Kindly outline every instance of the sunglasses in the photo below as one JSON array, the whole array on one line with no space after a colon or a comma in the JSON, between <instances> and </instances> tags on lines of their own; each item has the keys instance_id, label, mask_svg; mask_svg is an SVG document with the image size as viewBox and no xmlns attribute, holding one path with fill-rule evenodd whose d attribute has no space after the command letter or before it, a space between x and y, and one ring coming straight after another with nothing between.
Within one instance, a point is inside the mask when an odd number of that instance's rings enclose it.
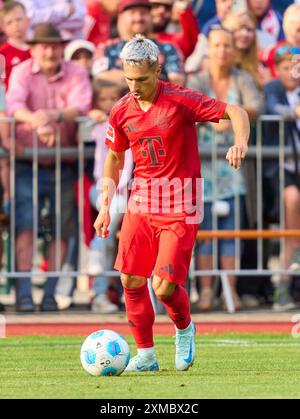
<instances>
[{"instance_id":1,"label":"sunglasses","mask_svg":"<svg viewBox=\"0 0 300 419\"><path fill-rule=\"evenodd\" d=\"M290 55L300 54L300 48L296 47L290 47L286 46L288 47L280 47L276 52L276 57L279 57L285 54L292 54Z\"/></svg>"}]
</instances>

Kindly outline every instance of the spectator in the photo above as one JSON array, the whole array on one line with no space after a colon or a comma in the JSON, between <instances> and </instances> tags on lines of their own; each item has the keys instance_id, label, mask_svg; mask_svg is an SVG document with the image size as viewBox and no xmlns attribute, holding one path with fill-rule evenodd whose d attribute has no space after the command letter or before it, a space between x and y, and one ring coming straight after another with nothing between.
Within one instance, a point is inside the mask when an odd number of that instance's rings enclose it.
<instances>
[{"instance_id":1,"label":"spectator","mask_svg":"<svg viewBox=\"0 0 300 419\"><path fill-rule=\"evenodd\" d=\"M208 35L211 29L215 26L221 25L221 24L229 11L231 11L233 4L233 0L215 0L216 8L216 15L212 18L203 26L202 33L205 37L208 37Z\"/></svg>"},{"instance_id":2,"label":"spectator","mask_svg":"<svg viewBox=\"0 0 300 419\"><path fill-rule=\"evenodd\" d=\"M19 0L25 6L30 22L30 34L31 36L36 26L40 23L47 22L52 24L57 27L64 38L72 39L83 38L83 32L86 13L85 0Z\"/></svg>"},{"instance_id":3,"label":"spectator","mask_svg":"<svg viewBox=\"0 0 300 419\"><path fill-rule=\"evenodd\" d=\"M117 15L118 3L119 0L86 0L87 6L87 14L85 22L85 38L89 41L93 43L97 46L99 43L103 43L107 41L111 38L111 33L112 19Z\"/></svg>"},{"instance_id":4,"label":"spectator","mask_svg":"<svg viewBox=\"0 0 300 419\"><path fill-rule=\"evenodd\" d=\"M91 74L95 49L96 49L93 43L85 40L74 40L67 45L64 52L64 57L67 62L72 60L81 65L87 70L88 74Z\"/></svg>"},{"instance_id":5,"label":"spectator","mask_svg":"<svg viewBox=\"0 0 300 419\"><path fill-rule=\"evenodd\" d=\"M109 282L108 278L102 275L104 270L112 270L113 268L116 246L116 235L127 204L127 187L132 174L133 163L131 149L125 153L125 163L120 182L112 203L110 234L106 240L95 235L90 245L88 264L88 273L96 278L94 286L95 293L95 297L92 304L92 310L101 313L110 313L118 311L118 306L110 302L107 296ZM89 114L90 118L97 122L97 125L91 134L96 143L94 174L95 183L90 192L91 203L99 212L101 200L101 196L98 191L102 189L101 185L103 176L104 162L109 149L105 142L106 135L108 128L108 117L113 106L121 96L121 91L119 85L108 81L100 80L95 80L93 87L93 109Z\"/></svg>"},{"instance_id":6,"label":"spectator","mask_svg":"<svg viewBox=\"0 0 300 419\"><path fill-rule=\"evenodd\" d=\"M256 20L255 16L251 11L245 10L241 10L228 13L223 22L223 27L232 32L234 36L234 45L235 49L234 58L235 66L250 73L256 82L257 86L262 86L266 81L270 79L271 75L263 65L259 62L258 55L258 51L256 35Z\"/></svg>"},{"instance_id":7,"label":"spectator","mask_svg":"<svg viewBox=\"0 0 300 419\"><path fill-rule=\"evenodd\" d=\"M285 12L283 18L283 28L285 36L285 40L280 41L274 46L265 51L260 54L260 60L270 69L271 73L274 78L276 77L276 66L275 57L277 49L281 47L284 44L288 43L292 47L300 48L300 4L294 4L289 6Z\"/></svg>"},{"instance_id":8,"label":"spectator","mask_svg":"<svg viewBox=\"0 0 300 419\"><path fill-rule=\"evenodd\" d=\"M11 81L7 95L7 106L9 116L15 117L18 123L16 131L16 140L21 147L32 147L33 135L36 131L38 138L38 146L42 148L52 148L55 144L55 134L59 129L61 133L61 147L76 145L76 131L75 118L89 110L91 102L91 87L86 71L76 64L71 62L67 63L62 60L65 41L57 29L51 23L43 23L36 26L33 38L28 42L31 46L32 59L26 61L14 69L11 76ZM31 290L31 282L29 274L31 268L33 252L32 164L25 161L16 161L16 175L17 179L15 196L16 202L16 262L18 271L24 272L24 277L16 280L17 311L34 311ZM74 187L76 166L63 160L63 164L61 168L61 177L63 181L61 185L62 202L61 217L61 248L62 264L66 252L68 239L74 234L76 216ZM52 160L39 159L38 188L39 212L43 199L47 198L50 202L51 232L55 232L55 170ZM49 277L44 288L44 296L41 307L41 311L53 311L58 308L54 296L57 281L56 277ZM50 244L49 255L49 271L56 271L56 242L54 238Z\"/></svg>"},{"instance_id":9,"label":"spectator","mask_svg":"<svg viewBox=\"0 0 300 419\"><path fill-rule=\"evenodd\" d=\"M0 159L0 172L1 176L0 189L0 213L1 217L0 224L0 268L2 268L3 246L2 234L3 232L3 216L7 216L6 207L7 209L7 203L9 199L8 194L8 187L9 189L8 180L8 169L7 171L8 163L8 159ZM6 116L5 114L6 108L5 94L5 90L3 85L0 80L0 119ZM1 136L0 138L2 144L4 138L7 134L7 125L0 122L0 131ZM4 305L0 303L0 312L5 310Z\"/></svg>"},{"instance_id":10,"label":"spectator","mask_svg":"<svg viewBox=\"0 0 300 419\"><path fill-rule=\"evenodd\" d=\"M279 187L279 159L267 160L264 164L264 174L269 186L273 190L275 198L274 207L275 213L279 213L279 200L282 196L284 200L285 216L285 229L300 229L300 221L299 217L300 203L300 161L299 157L300 145L300 90L299 83L300 79L299 68L299 64L293 60L293 56L300 53L300 48L292 48L287 44L282 46L278 49L275 57L276 63L276 71L279 77L266 85L265 89L267 112L269 114L283 116L287 121L285 124L285 144L292 146L293 152L293 158L285 158L285 184L283 195L280 194ZM276 284L273 309L279 311L295 308L295 305L290 294L291 280L289 276L283 275L278 283ZM299 269L300 263L300 242L299 238L285 238L284 261L285 264L284 269ZM279 134L278 123L271 123L266 127L264 136L266 144L279 146ZM268 200L268 206L270 209L271 204Z\"/></svg>"},{"instance_id":11,"label":"spectator","mask_svg":"<svg viewBox=\"0 0 300 419\"><path fill-rule=\"evenodd\" d=\"M5 73L4 82L6 89L8 88L9 78L13 67L30 58L30 54L29 47L26 43L26 36L29 25L29 21L26 15L26 11L22 3L13 1L4 5L0 11L1 24L8 40L0 47L0 56L4 57L5 67Z\"/></svg>"},{"instance_id":12,"label":"spectator","mask_svg":"<svg viewBox=\"0 0 300 419\"><path fill-rule=\"evenodd\" d=\"M201 73L189 77L187 83L188 87L199 90L209 96L228 103L243 106L251 118L255 117L262 109L261 97L254 81L249 73L232 67L232 62L234 50L232 32L220 28L211 30L208 40L209 68ZM216 163L216 194L214 190L212 175L213 168L211 162L207 160L202 162L202 176L204 180L204 222L200 225L201 230L211 230L213 226L213 212L217 218L218 229L235 230L235 195L240 200L240 219L242 228L245 215L245 196L246 192L244 175L243 171L235 172L224 163L222 159L218 159ZM227 146L233 144L233 131L226 120L218 124L205 124L200 128L199 139L199 148L210 146L214 143ZM221 269L233 270L235 266L235 248L234 239L220 240L219 247ZM204 270L212 270L212 243L208 241L198 242L196 250L198 267ZM200 279L201 291L198 306L200 310L207 310L213 307L212 277L205 276ZM237 310L241 307L240 299L236 291L236 277L231 275L229 279L235 306Z\"/></svg>"},{"instance_id":13,"label":"spectator","mask_svg":"<svg viewBox=\"0 0 300 419\"><path fill-rule=\"evenodd\" d=\"M253 12L257 19L258 39L258 44L260 49L264 50L275 45L279 41L284 39L284 34L282 24L282 17L280 13L272 8L271 0L248 0L248 5L249 9Z\"/></svg>"},{"instance_id":14,"label":"spectator","mask_svg":"<svg viewBox=\"0 0 300 419\"><path fill-rule=\"evenodd\" d=\"M213 27L217 27L221 25L225 17L229 12L232 8L233 0L215 0L216 10L216 15L207 22L203 27L202 31L198 36L198 40L194 51L191 55L186 61L185 66L185 71L188 73L198 72L206 67L207 59L207 51L208 45L207 38L210 31Z\"/></svg>"},{"instance_id":15,"label":"spectator","mask_svg":"<svg viewBox=\"0 0 300 419\"><path fill-rule=\"evenodd\" d=\"M99 45L96 55L96 60L93 67L93 75L98 78L110 80L119 83L122 87L126 88L124 77L122 70L121 61L119 57L121 51L126 42L139 33L148 35L151 29L151 16L150 12L151 4L148 0L120 0L118 8L118 31L121 39L112 40L105 45ZM177 84L183 84L185 79L182 67L182 61L175 47L167 43L162 43L155 39L155 42L161 51L160 59L162 66L162 73L161 77Z\"/></svg>"},{"instance_id":16,"label":"spectator","mask_svg":"<svg viewBox=\"0 0 300 419\"><path fill-rule=\"evenodd\" d=\"M0 21L0 45L1 45L6 41L5 32L4 34L3 29ZM0 0L0 10L3 6L3 2L4 1Z\"/></svg>"},{"instance_id":17,"label":"spectator","mask_svg":"<svg viewBox=\"0 0 300 419\"><path fill-rule=\"evenodd\" d=\"M168 42L176 46L182 53L184 58L187 58L193 51L197 42L199 30L197 21L193 13L189 0L177 1L173 4L173 0L150 0L151 4L152 28L152 37L157 39L162 42ZM167 32L167 28L171 21L172 14L172 10L176 12L178 15L181 31L177 33L171 33Z\"/></svg>"},{"instance_id":18,"label":"spectator","mask_svg":"<svg viewBox=\"0 0 300 419\"><path fill-rule=\"evenodd\" d=\"M215 14L215 2L213 1L197 0L193 0L192 4L193 10L197 18L199 27L202 28Z\"/></svg>"}]
</instances>

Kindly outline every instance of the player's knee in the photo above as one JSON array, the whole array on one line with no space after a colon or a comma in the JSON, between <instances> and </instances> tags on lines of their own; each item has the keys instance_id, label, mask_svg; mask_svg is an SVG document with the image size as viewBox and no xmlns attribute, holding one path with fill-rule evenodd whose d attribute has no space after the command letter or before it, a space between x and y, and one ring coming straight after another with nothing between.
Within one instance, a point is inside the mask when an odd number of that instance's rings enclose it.
<instances>
[{"instance_id":1,"label":"player's knee","mask_svg":"<svg viewBox=\"0 0 300 419\"><path fill-rule=\"evenodd\" d=\"M137 288L146 284L147 280L145 277L127 274L122 274L121 277L121 281L124 288Z\"/></svg>"},{"instance_id":2,"label":"player's knee","mask_svg":"<svg viewBox=\"0 0 300 419\"><path fill-rule=\"evenodd\" d=\"M154 292L157 298L162 301L168 298L172 295L175 290L176 286L177 285L169 282L169 281L161 279L162 278L155 277L152 284Z\"/></svg>"}]
</instances>

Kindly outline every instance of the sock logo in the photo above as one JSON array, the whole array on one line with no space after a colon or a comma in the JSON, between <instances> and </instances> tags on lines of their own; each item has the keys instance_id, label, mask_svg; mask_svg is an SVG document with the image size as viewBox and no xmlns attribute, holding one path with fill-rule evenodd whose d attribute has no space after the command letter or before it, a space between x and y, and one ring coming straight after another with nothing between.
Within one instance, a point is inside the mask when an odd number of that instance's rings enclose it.
<instances>
[{"instance_id":1,"label":"sock logo","mask_svg":"<svg viewBox=\"0 0 300 419\"><path fill-rule=\"evenodd\" d=\"M134 327L136 327L135 323L131 320L128 320L128 322L129 326Z\"/></svg>"}]
</instances>

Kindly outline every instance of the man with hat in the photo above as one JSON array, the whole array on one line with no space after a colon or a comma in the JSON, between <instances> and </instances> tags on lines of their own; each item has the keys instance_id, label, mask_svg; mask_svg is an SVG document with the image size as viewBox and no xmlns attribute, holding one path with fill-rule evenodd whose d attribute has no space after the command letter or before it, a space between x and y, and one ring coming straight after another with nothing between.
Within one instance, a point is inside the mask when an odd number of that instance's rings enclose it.
<instances>
[{"instance_id":1,"label":"man with hat","mask_svg":"<svg viewBox=\"0 0 300 419\"><path fill-rule=\"evenodd\" d=\"M26 147L33 147L33 140L35 134L38 138L38 148L51 148L56 146L57 133L60 133L60 147L76 146L76 118L89 110L92 96L90 82L86 70L74 62L64 62L63 57L65 40L57 29L50 23L42 23L36 26L33 38L28 41L31 51L32 59L26 61L18 66L13 70L7 96L7 105L8 115L15 118L17 122L16 133L16 141L20 150ZM32 183L33 175L31 162L21 160L16 161L16 188L15 192L16 222L16 258L17 270L24 272L24 278L16 280L17 311L34 311L31 292L31 282L29 272L32 266L33 248L33 224ZM62 159L61 176L62 181L61 188L61 242L57 244L61 249L61 263L63 262L66 251L68 239L74 234L76 215L74 184L76 177L76 166ZM40 213L43 201L47 199L50 203L50 212L52 237L56 238L55 199L55 166L53 158L39 159L38 178L38 212ZM57 307L54 295L57 277L48 278L45 285L41 311L55 311ZM49 254L49 271L56 271L56 240L50 243Z\"/></svg>"},{"instance_id":2,"label":"man with hat","mask_svg":"<svg viewBox=\"0 0 300 419\"><path fill-rule=\"evenodd\" d=\"M130 40L137 34L142 34L149 37L152 25L150 12L151 6L150 0L120 0L118 7L118 30L120 38L108 41L106 44L100 44L96 53L96 58L93 68L93 75L98 78L112 80L126 87L125 81L122 70L122 64L119 56L122 49L126 42ZM160 51L160 63L162 66L162 71L161 78L172 82L176 84L183 84L185 79L183 72L181 53L171 44L154 40Z\"/></svg>"},{"instance_id":3,"label":"man with hat","mask_svg":"<svg viewBox=\"0 0 300 419\"><path fill-rule=\"evenodd\" d=\"M152 30L152 36L161 42L168 42L177 47L182 53L185 59L192 53L197 43L199 31L197 20L192 9L190 0L178 0L174 2L173 0L150 0L151 4ZM170 24L173 13L177 16L182 30L179 32L168 33L167 29L168 25Z\"/></svg>"}]
</instances>

